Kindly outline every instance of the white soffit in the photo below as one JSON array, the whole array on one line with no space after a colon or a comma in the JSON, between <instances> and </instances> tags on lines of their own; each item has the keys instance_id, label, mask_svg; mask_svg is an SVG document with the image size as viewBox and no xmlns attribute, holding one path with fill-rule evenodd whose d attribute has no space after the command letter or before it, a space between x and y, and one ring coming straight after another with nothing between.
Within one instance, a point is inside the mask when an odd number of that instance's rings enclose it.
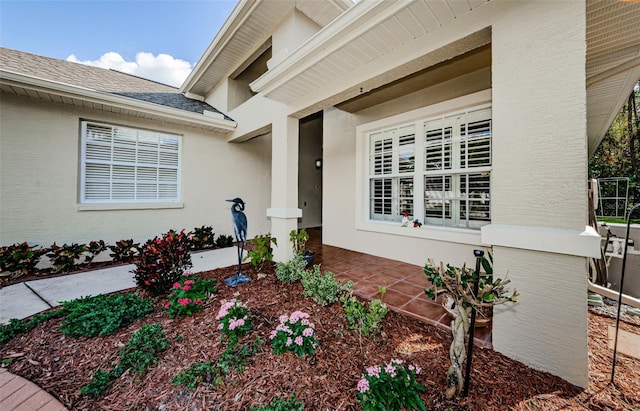
<instances>
[{"instance_id":1,"label":"white soffit","mask_svg":"<svg viewBox=\"0 0 640 411\"><path fill-rule=\"evenodd\" d=\"M486 4L488 0L449 1L443 0L391 1L360 1L327 26L283 61L282 67L277 66L250 85L255 92L264 92L268 98L287 104L291 104L300 98L320 89L342 77L355 73L369 64L421 39L429 33L442 27L477 8Z\"/></svg>"},{"instance_id":2,"label":"white soffit","mask_svg":"<svg viewBox=\"0 0 640 411\"><path fill-rule=\"evenodd\" d=\"M593 154L616 115L628 97L634 85L640 78L640 3L616 0L588 0L586 12L587 16L587 56L586 67L587 89L587 129L589 140L589 153Z\"/></svg>"},{"instance_id":3,"label":"white soffit","mask_svg":"<svg viewBox=\"0 0 640 411\"><path fill-rule=\"evenodd\" d=\"M181 88L181 92L188 92L205 97L219 82L227 77L243 64L261 47L268 42L273 31L289 12L296 8L322 27L337 17L353 3L349 0L251 0L240 1L230 16L194 68L191 75L187 79Z\"/></svg>"}]
</instances>

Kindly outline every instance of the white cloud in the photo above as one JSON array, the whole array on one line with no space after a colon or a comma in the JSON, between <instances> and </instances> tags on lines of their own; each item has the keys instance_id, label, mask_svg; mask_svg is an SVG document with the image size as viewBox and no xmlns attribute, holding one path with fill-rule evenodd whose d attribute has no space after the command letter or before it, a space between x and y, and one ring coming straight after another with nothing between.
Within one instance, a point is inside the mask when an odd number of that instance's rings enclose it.
<instances>
[{"instance_id":1,"label":"white cloud","mask_svg":"<svg viewBox=\"0 0 640 411\"><path fill-rule=\"evenodd\" d=\"M76 55L72 54L65 60L88 65L108 69L112 69L174 86L179 87L189 74L192 68L191 64L185 60L178 59L166 54L160 54L155 57L152 53L144 52L137 53L135 61L126 61L118 52L107 52L101 56L98 60L88 60L82 61L77 59Z\"/></svg>"}]
</instances>

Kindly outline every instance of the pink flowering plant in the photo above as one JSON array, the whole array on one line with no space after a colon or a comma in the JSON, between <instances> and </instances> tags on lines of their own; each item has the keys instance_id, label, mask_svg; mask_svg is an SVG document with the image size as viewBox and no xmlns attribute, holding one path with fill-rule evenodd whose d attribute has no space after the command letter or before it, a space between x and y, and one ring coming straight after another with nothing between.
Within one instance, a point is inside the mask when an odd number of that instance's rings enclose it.
<instances>
[{"instance_id":1,"label":"pink flowering plant","mask_svg":"<svg viewBox=\"0 0 640 411\"><path fill-rule=\"evenodd\" d=\"M201 311L203 304L206 299L208 293L214 293L216 289L214 280L203 280L190 272L186 271L177 282L175 282L169 292L168 299L164 307L168 311L172 318L184 315L190 316L197 312Z\"/></svg>"},{"instance_id":2,"label":"pink flowering plant","mask_svg":"<svg viewBox=\"0 0 640 411\"><path fill-rule=\"evenodd\" d=\"M427 410L418 393L426 389L417 382L416 378L421 372L421 368L414 365L405 366L404 361L397 359L392 359L389 363L383 366L376 365L367 368L364 374L357 384L357 396L364 411L412 409Z\"/></svg>"},{"instance_id":3,"label":"pink flowering plant","mask_svg":"<svg viewBox=\"0 0 640 411\"><path fill-rule=\"evenodd\" d=\"M215 319L220 322L217 328L222 333L222 339L227 339L229 347L233 347L238 343L239 339L243 336L252 328L251 319L249 316L249 311L247 305L236 298L230 301L224 300L223 299L221 307Z\"/></svg>"},{"instance_id":4,"label":"pink flowering plant","mask_svg":"<svg viewBox=\"0 0 640 411\"><path fill-rule=\"evenodd\" d=\"M275 354L282 354L286 351L290 351L303 358L306 354L313 355L314 351L318 344L318 341L315 335L315 327L313 323L309 321L309 315L301 311L295 311L290 316L286 315L279 316L279 325L271 332L269 337Z\"/></svg>"}]
</instances>

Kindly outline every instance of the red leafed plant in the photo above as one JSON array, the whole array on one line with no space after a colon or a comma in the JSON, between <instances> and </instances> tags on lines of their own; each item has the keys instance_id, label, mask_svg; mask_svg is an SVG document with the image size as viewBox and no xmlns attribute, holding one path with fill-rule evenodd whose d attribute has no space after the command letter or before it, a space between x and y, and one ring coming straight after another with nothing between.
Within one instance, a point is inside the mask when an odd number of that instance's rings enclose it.
<instances>
[{"instance_id":1,"label":"red leafed plant","mask_svg":"<svg viewBox=\"0 0 640 411\"><path fill-rule=\"evenodd\" d=\"M192 267L191 257L189 253L190 245L189 235L182 230L178 232L171 230L160 237L156 237L152 240L148 240L141 250L139 259L135 263L136 267L132 272L134 273L137 286L150 292L155 295L161 295L166 293L171 289L172 285L178 281L186 270Z\"/></svg>"}]
</instances>

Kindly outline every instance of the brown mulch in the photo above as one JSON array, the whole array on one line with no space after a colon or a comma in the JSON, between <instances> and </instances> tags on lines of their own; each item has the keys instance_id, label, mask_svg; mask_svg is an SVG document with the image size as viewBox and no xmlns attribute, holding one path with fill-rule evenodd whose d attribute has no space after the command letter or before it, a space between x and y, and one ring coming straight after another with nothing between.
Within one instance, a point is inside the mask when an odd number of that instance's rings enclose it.
<instances>
[{"instance_id":1,"label":"brown mulch","mask_svg":"<svg viewBox=\"0 0 640 411\"><path fill-rule=\"evenodd\" d=\"M383 325L383 333L372 339L361 337L357 332L348 330L340 304L322 307L302 296L301 284L285 285L276 280L272 267L265 271L266 277L259 279L252 267L245 265L242 270L254 279L249 283L235 288L226 287L222 280L236 273L233 267L201 273L202 277L218 279L218 289L203 311L191 317L170 318L162 308L164 300L158 299L154 313L109 337L72 339L57 331L61 320L52 320L0 346L0 357L5 358L17 353L25 353L8 364L8 370L32 381L51 393L70 409L90 410L244 410L265 404L275 397L295 395L310 410L358 410L355 386L365 368L398 357L423 368L418 381L427 388L421 396L429 410L559 410L631 410L640 407L640 361L619 354L616 370L616 388L609 384L612 353L606 346L606 326L615 322L609 317L589 312L589 342L591 382L587 390L582 390L555 376L534 370L491 350L475 349L469 397L448 401L444 398L445 374L448 362L449 333L394 312L388 312ZM178 371L186 370L194 361L218 361L223 350L215 318L222 299L232 299L235 292L250 307L254 326L243 341L253 341L258 336L267 341L260 352L248 358L245 371L241 374L232 372L221 386L201 385L194 390L172 385L171 380ZM160 322L171 342L158 364L141 377L126 373L112 384L103 397L94 400L78 393L89 380L97 368L110 369L118 360L118 350L142 324ZM315 324L320 344L314 355L300 358L291 354L273 355L268 342L268 334L277 324L279 316L296 310L308 312ZM620 328L638 333L639 323L624 321Z\"/></svg>"}]
</instances>

